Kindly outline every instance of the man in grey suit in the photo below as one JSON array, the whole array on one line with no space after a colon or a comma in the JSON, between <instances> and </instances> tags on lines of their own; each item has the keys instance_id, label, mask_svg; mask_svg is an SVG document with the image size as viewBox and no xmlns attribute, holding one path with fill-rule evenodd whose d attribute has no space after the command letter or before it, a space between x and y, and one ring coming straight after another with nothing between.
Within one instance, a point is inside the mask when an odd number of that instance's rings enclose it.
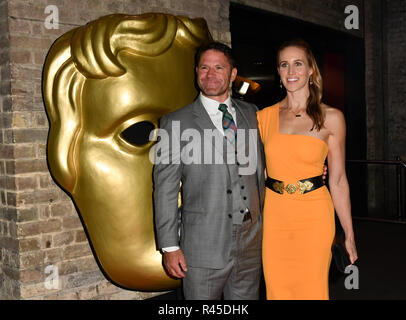
<instances>
[{"instance_id":1,"label":"man in grey suit","mask_svg":"<svg viewBox=\"0 0 406 320\"><path fill-rule=\"evenodd\" d=\"M189 105L162 117L160 126L170 139L161 139L157 145L154 172L154 193L155 219L158 247L163 251L163 262L166 270L171 276L183 279L183 291L186 299L258 299L261 276L262 211L265 191L264 180L264 153L257 128L256 105L230 98L229 89L237 74L230 47L215 41L198 50L196 62L197 83L201 91L197 99ZM178 216L178 197L180 181L182 185L182 217L180 226Z\"/></svg>"}]
</instances>

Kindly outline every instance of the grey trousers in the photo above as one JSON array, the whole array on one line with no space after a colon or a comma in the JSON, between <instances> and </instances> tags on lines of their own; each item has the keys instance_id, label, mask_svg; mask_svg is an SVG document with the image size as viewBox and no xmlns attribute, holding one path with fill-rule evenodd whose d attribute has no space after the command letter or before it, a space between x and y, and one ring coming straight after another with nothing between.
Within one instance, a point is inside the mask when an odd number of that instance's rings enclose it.
<instances>
[{"instance_id":1,"label":"grey trousers","mask_svg":"<svg viewBox=\"0 0 406 320\"><path fill-rule=\"evenodd\" d=\"M227 264L223 269L216 269L200 268L188 266L188 270L186 276L183 280L183 292L186 300L219 300L223 298L226 300L258 300L262 269L261 265L262 221L258 219L254 222L248 220L239 225L233 225L232 244L230 259Z\"/></svg>"}]
</instances>

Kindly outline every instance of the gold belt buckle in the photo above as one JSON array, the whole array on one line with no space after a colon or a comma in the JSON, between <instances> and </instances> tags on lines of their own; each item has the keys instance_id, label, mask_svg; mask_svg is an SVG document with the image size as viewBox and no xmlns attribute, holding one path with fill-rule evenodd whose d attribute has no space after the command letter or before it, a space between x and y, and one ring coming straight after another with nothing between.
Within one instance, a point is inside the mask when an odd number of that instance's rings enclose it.
<instances>
[{"instance_id":1,"label":"gold belt buckle","mask_svg":"<svg viewBox=\"0 0 406 320\"><path fill-rule=\"evenodd\" d=\"M302 194L306 191L311 190L312 186L313 188L313 183L308 180L304 181L305 182L298 181L299 189L300 194Z\"/></svg>"},{"instance_id":2,"label":"gold belt buckle","mask_svg":"<svg viewBox=\"0 0 406 320\"><path fill-rule=\"evenodd\" d=\"M285 189L289 193L287 194L292 194L296 192L298 189L300 194L304 194L306 190L307 191L311 190L313 186L313 183L308 180L303 181L305 182L298 181L297 183L298 187L297 186L293 184L288 184L285 188L284 183L285 182L274 182L272 186L275 191L281 194L283 194Z\"/></svg>"},{"instance_id":3,"label":"gold belt buckle","mask_svg":"<svg viewBox=\"0 0 406 320\"><path fill-rule=\"evenodd\" d=\"M276 190L278 193L283 194L284 190L284 183L282 182L274 182L272 186L273 186L274 190Z\"/></svg>"},{"instance_id":4,"label":"gold belt buckle","mask_svg":"<svg viewBox=\"0 0 406 320\"><path fill-rule=\"evenodd\" d=\"M294 184L288 184L286 187L286 191L290 194L292 194L296 192L297 188Z\"/></svg>"}]
</instances>

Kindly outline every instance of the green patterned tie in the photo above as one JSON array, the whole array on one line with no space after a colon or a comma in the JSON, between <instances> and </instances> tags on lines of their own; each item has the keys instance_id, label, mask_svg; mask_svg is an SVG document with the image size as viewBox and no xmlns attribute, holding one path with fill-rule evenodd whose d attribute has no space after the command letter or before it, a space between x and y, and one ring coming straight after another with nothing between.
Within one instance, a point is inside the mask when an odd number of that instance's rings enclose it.
<instances>
[{"instance_id":1,"label":"green patterned tie","mask_svg":"<svg viewBox=\"0 0 406 320\"><path fill-rule=\"evenodd\" d=\"M235 143L235 142L237 135L237 128L235 124L234 120L232 116L228 111L228 106L225 104L220 104L218 108L219 110L223 112L222 122L223 130L224 128L224 133L227 137L230 142L231 143Z\"/></svg>"}]
</instances>

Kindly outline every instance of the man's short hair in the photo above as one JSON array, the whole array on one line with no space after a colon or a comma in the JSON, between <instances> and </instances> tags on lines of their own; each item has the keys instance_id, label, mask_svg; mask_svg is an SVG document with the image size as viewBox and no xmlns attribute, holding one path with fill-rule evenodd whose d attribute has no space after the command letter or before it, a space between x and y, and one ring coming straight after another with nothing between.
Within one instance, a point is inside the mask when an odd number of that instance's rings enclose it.
<instances>
[{"instance_id":1,"label":"man's short hair","mask_svg":"<svg viewBox=\"0 0 406 320\"><path fill-rule=\"evenodd\" d=\"M197 52L195 62L196 62L196 66L198 66L202 55L203 55L203 53L209 50L215 50L223 53L226 57L232 69L233 68L235 67L235 60L232 54L232 50L230 47L223 43L219 42L211 42L207 44L200 47Z\"/></svg>"}]
</instances>

